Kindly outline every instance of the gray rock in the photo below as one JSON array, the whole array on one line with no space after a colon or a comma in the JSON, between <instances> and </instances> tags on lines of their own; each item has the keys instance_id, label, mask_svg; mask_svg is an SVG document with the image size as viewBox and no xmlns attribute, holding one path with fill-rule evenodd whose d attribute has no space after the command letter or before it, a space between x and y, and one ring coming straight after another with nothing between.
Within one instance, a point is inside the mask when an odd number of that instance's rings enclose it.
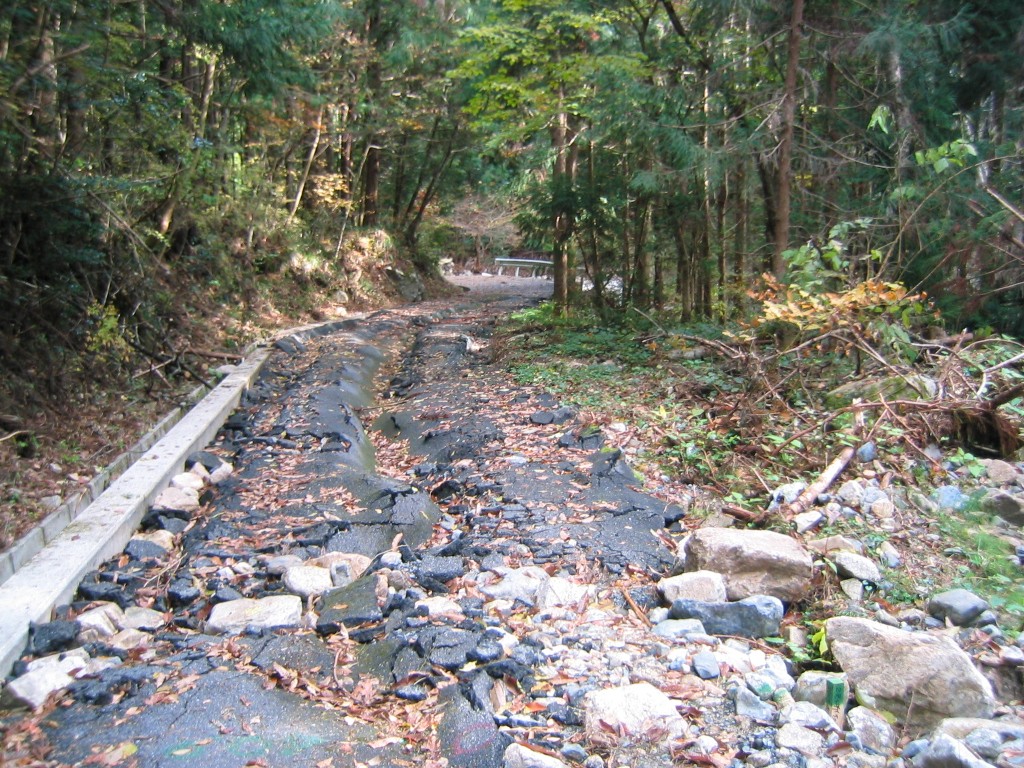
<instances>
[{"instance_id":1,"label":"gray rock","mask_svg":"<svg viewBox=\"0 0 1024 768\"><path fill-rule=\"evenodd\" d=\"M918 754L913 760L914 768L991 768L991 764L983 760L976 755L963 743L944 733L939 733L932 739L927 748Z\"/></svg>"},{"instance_id":2,"label":"gray rock","mask_svg":"<svg viewBox=\"0 0 1024 768\"><path fill-rule=\"evenodd\" d=\"M196 512L200 508L199 495L195 489L186 489L170 486L159 493L150 508L155 512L177 512L189 514Z\"/></svg>"},{"instance_id":3,"label":"gray rock","mask_svg":"<svg viewBox=\"0 0 1024 768\"><path fill-rule=\"evenodd\" d=\"M706 630L701 622L696 619L668 619L655 625L653 629L653 633L660 637L672 639L679 638L684 638L689 635L696 634L705 634Z\"/></svg>"},{"instance_id":4,"label":"gray rock","mask_svg":"<svg viewBox=\"0 0 1024 768\"><path fill-rule=\"evenodd\" d=\"M304 564L290 566L284 571L282 580L288 591L303 598L318 596L332 589L334 585L330 569L317 566Z\"/></svg>"},{"instance_id":5,"label":"gray rock","mask_svg":"<svg viewBox=\"0 0 1024 768\"><path fill-rule=\"evenodd\" d=\"M877 448L874 442L870 441L861 445L856 452L856 456L859 461L863 463L874 461L878 455Z\"/></svg>"},{"instance_id":6,"label":"gray rock","mask_svg":"<svg viewBox=\"0 0 1024 768\"><path fill-rule=\"evenodd\" d=\"M23 675L11 681L4 689L4 698L10 701L36 709L42 707L51 695L63 690L72 684L74 680L66 670L56 665L47 665L27 672Z\"/></svg>"},{"instance_id":7,"label":"gray rock","mask_svg":"<svg viewBox=\"0 0 1024 768\"><path fill-rule=\"evenodd\" d=\"M670 604L679 599L689 599L707 602L727 602L727 595L725 581L722 575L714 571L702 570L697 570L660 580L658 584L658 589L665 601Z\"/></svg>"},{"instance_id":8,"label":"gray rock","mask_svg":"<svg viewBox=\"0 0 1024 768\"><path fill-rule=\"evenodd\" d=\"M950 638L919 632L907 632L865 619L850 617L835 617L826 621L826 637L834 657L848 677L861 704L889 713L899 722L908 724L913 729L930 727L947 717L990 717L996 703L990 685L975 667L970 657Z\"/></svg>"},{"instance_id":9,"label":"gray rock","mask_svg":"<svg viewBox=\"0 0 1024 768\"><path fill-rule=\"evenodd\" d=\"M737 715L748 717L759 723L773 725L778 721L778 711L771 703L764 701L745 686L738 686L730 690L734 698Z\"/></svg>"},{"instance_id":10,"label":"gray rock","mask_svg":"<svg viewBox=\"0 0 1024 768\"><path fill-rule=\"evenodd\" d=\"M604 733L608 728L637 740L645 740L648 734L658 733L660 737L676 738L686 734L687 724L667 695L649 683L643 682L618 688L609 688L588 692L583 699L583 706L586 728L590 734Z\"/></svg>"},{"instance_id":11,"label":"gray rock","mask_svg":"<svg viewBox=\"0 0 1024 768\"><path fill-rule=\"evenodd\" d=\"M982 758L995 762L1002 750L1003 740L999 732L993 729L981 727L974 730L964 739L964 743L972 750Z\"/></svg>"},{"instance_id":12,"label":"gray rock","mask_svg":"<svg viewBox=\"0 0 1024 768\"><path fill-rule=\"evenodd\" d=\"M168 621L163 613L152 609L135 606L129 606L123 613L119 625L121 629L134 629L152 632L161 629Z\"/></svg>"},{"instance_id":13,"label":"gray rock","mask_svg":"<svg viewBox=\"0 0 1024 768\"><path fill-rule=\"evenodd\" d=\"M705 680L718 678L721 673L720 666L715 656L712 652L704 650L693 655L691 663L694 674Z\"/></svg>"},{"instance_id":14,"label":"gray rock","mask_svg":"<svg viewBox=\"0 0 1024 768\"><path fill-rule=\"evenodd\" d=\"M878 548L878 553L888 568L899 568L902 564L902 558L895 546L888 541L883 541Z\"/></svg>"},{"instance_id":15,"label":"gray rock","mask_svg":"<svg viewBox=\"0 0 1024 768\"><path fill-rule=\"evenodd\" d=\"M213 633L234 634L244 632L249 626L258 629L297 627L301 621L302 611L302 600L296 595L277 595L258 599L243 599L220 603L214 606L207 621L207 631Z\"/></svg>"},{"instance_id":16,"label":"gray rock","mask_svg":"<svg viewBox=\"0 0 1024 768\"><path fill-rule=\"evenodd\" d=\"M701 528L686 538L682 546L682 553L687 571L712 570L723 574L729 600L738 600L755 595L771 595L781 600L794 601L803 598L810 589L812 574L812 560L809 552L795 538L770 531L715 528Z\"/></svg>"},{"instance_id":17,"label":"gray rock","mask_svg":"<svg viewBox=\"0 0 1024 768\"><path fill-rule=\"evenodd\" d=\"M1004 485L1019 484L1021 479L1021 474L1017 467L1005 461L997 459L985 459L980 462L985 466L989 481L996 485Z\"/></svg>"},{"instance_id":18,"label":"gray rock","mask_svg":"<svg viewBox=\"0 0 1024 768\"><path fill-rule=\"evenodd\" d=\"M968 590L960 588L947 591L932 596L927 605L927 610L930 615L941 621L948 620L956 626L968 626L990 607L987 602Z\"/></svg>"},{"instance_id":19,"label":"gray rock","mask_svg":"<svg viewBox=\"0 0 1024 768\"><path fill-rule=\"evenodd\" d=\"M57 620L31 626L30 633L32 652L38 655L51 654L71 647L77 639L80 631L79 625L75 621Z\"/></svg>"},{"instance_id":20,"label":"gray rock","mask_svg":"<svg viewBox=\"0 0 1024 768\"><path fill-rule=\"evenodd\" d=\"M863 746L882 754L888 755L895 749L898 735L894 728L878 713L866 707L855 707L846 714L846 725L848 730L856 734Z\"/></svg>"},{"instance_id":21,"label":"gray rock","mask_svg":"<svg viewBox=\"0 0 1024 768\"><path fill-rule=\"evenodd\" d=\"M874 583L881 581L881 574L876 564L868 558L851 552L843 551L837 551L829 557L835 565L839 576L843 578L851 578Z\"/></svg>"},{"instance_id":22,"label":"gray rock","mask_svg":"<svg viewBox=\"0 0 1024 768\"><path fill-rule=\"evenodd\" d=\"M777 743L779 747L791 749L807 757L819 757L824 750L826 740L814 730L792 723L787 723L780 728L776 738Z\"/></svg>"},{"instance_id":23,"label":"gray rock","mask_svg":"<svg viewBox=\"0 0 1024 768\"><path fill-rule=\"evenodd\" d=\"M537 600L538 594L550 578L549 574L539 567L533 566L527 566L517 569L504 567L493 569L501 578L496 582L482 585L479 590L490 599L497 599L520 600L529 605L534 605Z\"/></svg>"},{"instance_id":24,"label":"gray rock","mask_svg":"<svg viewBox=\"0 0 1024 768\"><path fill-rule=\"evenodd\" d=\"M840 590L855 603L859 603L863 600L864 594L864 585L862 580L849 578L840 581Z\"/></svg>"},{"instance_id":25,"label":"gray rock","mask_svg":"<svg viewBox=\"0 0 1024 768\"><path fill-rule=\"evenodd\" d=\"M969 497L962 492L958 487L949 485L944 485L935 489L930 499L935 503L939 510L949 510L958 511L963 509L969 501Z\"/></svg>"},{"instance_id":26,"label":"gray rock","mask_svg":"<svg viewBox=\"0 0 1024 768\"><path fill-rule=\"evenodd\" d=\"M504 757L504 768L568 768L562 760L528 748L518 743L514 743L505 750Z\"/></svg>"},{"instance_id":27,"label":"gray rock","mask_svg":"<svg viewBox=\"0 0 1024 768\"><path fill-rule=\"evenodd\" d=\"M800 482L793 482L777 487L772 494L772 505L779 506L793 504L806 488L806 483Z\"/></svg>"},{"instance_id":28,"label":"gray rock","mask_svg":"<svg viewBox=\"0 0 1024 768\"><path fill-rule=\"evenodd\" d=\"M811 510L792 517L795 529L798 534L803 534L816 528L822 524L826 519L825 515L819 510Z\"/></svg>"},{"instance_id":29,"label":"gray rock","mask_svg":"<svg viewBox=\"0 0 1024 768\"><path fill-rule=\"evenodd\" d=\"M784 724L790 723L821 731L839 732L842 730L830 714L820 707L808 701L796 701L782 710L779 723Z\"/></svg>"},{"instance_id":30,"label":"gray rock","mask_svg":"<svg viewBox=\"0 0 1024 768\"><path fill-rule=\"evenodd\" d=\"M777 636L784 613L783 605L778 598L765 595L756 595L736 602L726 603L712 603L690 600L676 600L672 605L670 615L676 619L699 619L708 633L714 635L732 635L751 638Z\"/></svg>"},{"instance_id":31,"label":"gray rock","mask_svg":"<svg viewBox=\"0 0 1024 768\"><path fill-rule=\"evenodd\" d=\"M268 574L278 576L283 575L288 568L299 565L302 565L304 561L300 557L290 554L276 556L267 561L266 568Z\"/></svg>"},{"instance_id":32,"label":"gray rock","mask_svg":"<svg viewBox=\"0 0 1024 768\"><path fill-rule=\"evenodd\" d=\"M856 508L860 507L864 492L864 486L858 481L854 480L850 480L843 483L843 484L836 493L836 498L838 502L844 505Z\"/></svg>"},{"instance_id":33,"label":"gray rock","mask_svg":"<svg viewBox=\"0 0 1024 768\"><path fill-rule=\"evenodd\" d=\"M996 516L1014 525L1024 526L1024 497L1013 495L1005 491L991 488L983 497L980 502L982 510L988 514Z\"/></svg>"},{"instance_id":34,"label":"gray rock","mask_svg":"<svg viewBox=\"0 0 1024 768\"><path fill-rule=\"evenodd\" d=\"M442 557L430 555L425 555L414 565L418 580L431 579L441 583L445 583L464 574L465 570L463 559L457 556L448 556Z\"/></svg>"}]
</instances>

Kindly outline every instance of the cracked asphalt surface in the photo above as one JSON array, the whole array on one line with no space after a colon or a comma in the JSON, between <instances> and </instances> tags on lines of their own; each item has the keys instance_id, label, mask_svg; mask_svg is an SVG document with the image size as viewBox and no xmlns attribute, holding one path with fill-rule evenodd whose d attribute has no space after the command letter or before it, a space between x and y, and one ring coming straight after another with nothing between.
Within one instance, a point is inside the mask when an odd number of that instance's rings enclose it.
<instances>
[{"instance_id":1,"label":"cracked asphalt surface","mask_svg":"<svg viewBox=\"0 0 1024 768\"><path fill-rule=\"evenodd\" d=\"M543 643L501 644L512 634L524 638L521 600L485 612L480 574L533 565L591 586L637 575L644 586L612 592L612 609L623 617L657 600L649 579L671 569L672 558L655 536L685 516L685 501L645 494L615 444L615 433L580 423L577 414L546 393L518 388L494 358L491 340L497 318L550 294L550 282L493 278L459 299L378 312L304 344L285 340L208 451L236 468L230 479L205 493L201 511L193 516L153 511L144 526L175 532L177 548L163 557L139 551L112 560L91 576L62 617L70 620L102 598L125 607L136 604L162 611L167 622L137 647L113 651L98 640L85 645L94 658L113 652L124 663L80 681L33 718L10 713L0 721L21 756L36 754L39 765L238 766L424 765L444 757L450 766L499 767L505 746L526 734L554 749L572 739L581 722L573 710L569 681L542 681ZM307 562L330 553L364 555L371 565L349 585L305 599L300 628L249 632L237 637L208 634L207 620L215 603L289 593L269 561L286 554ZM544 721L504 714L496 689L544 701L557 723L546 743ZM436 612L424 606L433 598L449 598L452 605Z\"/></svg>"}]
</instances>

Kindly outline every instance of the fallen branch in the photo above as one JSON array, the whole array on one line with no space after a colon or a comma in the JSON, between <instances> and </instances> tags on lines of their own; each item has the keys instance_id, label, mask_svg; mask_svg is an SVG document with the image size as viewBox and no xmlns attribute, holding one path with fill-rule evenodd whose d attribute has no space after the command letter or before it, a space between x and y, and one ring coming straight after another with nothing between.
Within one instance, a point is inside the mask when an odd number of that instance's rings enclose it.
<instances>
[{"instance_id":1,"label":"fallen branch","mask_svg":"<svg viewBox=\"0 0 1024 768\"><path fill-rule=\"evenodd\" d=\"M650 629L653 625L653 624L625 588L621 588L621 593L638 618Z\"/></svg>"},{"instance_id":2,"label":"fallen branch","mask_svg":"<svg viewBox=\"0 0 1024 768\"><path fill-rule=\"evenodd\" d=\"M187 348L184 352L195 356L234 362L241 362L245 357L235 354L197 349L193 348Z\"/></svg>"},{"instance_id":3,"label":"fallen branch","mask_svg":"<svg viewBox=\"0 0 1024 768\"><path fill-rule=\"evenodd\" d=\"M855 449L849 446L844 448L832 463L828 465L816 481L809 486L787 509L788 513L793 516L803 513L816 501L817 497L826 491L849 464L855 454Z\"/></svg>"},{"instance_id":4,"label":"fallen branch","mask_svg":"<svg viewBox=\"0 0 1024 768\"><path fill-rule=\"evenodd\" d=\"M735 504L726 503L721 506L721 512L748 524L756 524L761 522L765 516L766 512L753 512Z\"/></svg>"}]
</instances>

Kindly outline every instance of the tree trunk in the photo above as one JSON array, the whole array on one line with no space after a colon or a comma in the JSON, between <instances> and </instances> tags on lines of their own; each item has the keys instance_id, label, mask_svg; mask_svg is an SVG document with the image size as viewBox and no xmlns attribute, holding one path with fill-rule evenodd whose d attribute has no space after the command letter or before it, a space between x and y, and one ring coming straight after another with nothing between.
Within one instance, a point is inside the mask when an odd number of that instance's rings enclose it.
<instances>
[{"instance_id":1,"label":"tree trunk","mask_svg":"<svg viewBox=\"0 0 1024 768\"><path fill-rule=\"evenodd\" d=\"M786 268L783 253L788 247L789 243L791 204L792 149L794 133L798 64L800 55L801 29L803 21L804 0L793 0L787 46L787 60L782 107L782 133L779 149L778 174L777 180L775 237L772 261L772 271L775 276L781 278Z\"/></svg>"}]
</instances>

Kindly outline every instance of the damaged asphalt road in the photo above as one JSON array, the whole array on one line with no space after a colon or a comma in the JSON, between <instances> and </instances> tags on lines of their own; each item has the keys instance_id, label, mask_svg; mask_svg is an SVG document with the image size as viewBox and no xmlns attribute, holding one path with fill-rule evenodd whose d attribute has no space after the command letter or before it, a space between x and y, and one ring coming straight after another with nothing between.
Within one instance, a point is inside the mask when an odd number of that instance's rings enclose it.
<instances>
[{"instance_id":1,"label":"damaged asphalt road","mask_svg":"<svg viewBox=\"0 0 1024 768\"><path fill-rule=\"evenodd\" d=\"M74 602L51 624L37 628L18 674L33 656L84 653L70 683L32 716L9 714L1 720L10 754L45 765L239 766L447 765L500 768L508 745L518 740L575 762L599 759L583 742L580 698L594 688L649 679L663 686L675 673L642 613L658 603L651 579L670 571L673 557L656 536L685 516L686 498L660 498L644 493L616 444L616 425L593 426L546 393L518 388L492 357L494 321L530 299L495 295L380 312L303 343L285 339L209 450L192 458L198 474L220 472L220 483L206 486L196 511L158 501L125 553L88 576Z\"/></svg>"}]
</instances>

